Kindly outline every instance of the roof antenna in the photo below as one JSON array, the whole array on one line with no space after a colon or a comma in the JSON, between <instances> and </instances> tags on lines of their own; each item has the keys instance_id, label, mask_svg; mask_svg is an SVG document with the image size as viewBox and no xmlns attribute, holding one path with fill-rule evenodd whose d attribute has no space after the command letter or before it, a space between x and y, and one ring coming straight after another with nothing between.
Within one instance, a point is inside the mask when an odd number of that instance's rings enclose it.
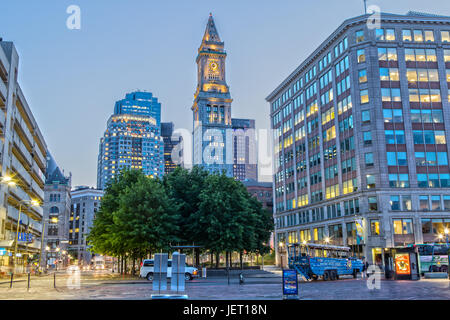
<instances>
[{"instance_id":1,"label":"roof antenna","mask_svg":"<svg viewBox=\"0 0 450 320\"><path fill-rule=\"evenodd\" d=\"M366 4L367 0L363 0L364 4L364 9L366 15L367 13L367 5Z\"/></svg>"}]
</instances>

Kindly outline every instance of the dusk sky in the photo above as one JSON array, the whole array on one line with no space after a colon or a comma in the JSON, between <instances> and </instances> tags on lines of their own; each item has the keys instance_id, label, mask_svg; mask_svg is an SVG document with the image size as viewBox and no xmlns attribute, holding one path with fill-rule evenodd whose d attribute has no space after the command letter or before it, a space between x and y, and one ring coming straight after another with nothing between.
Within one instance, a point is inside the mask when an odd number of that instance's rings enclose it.
<instances>
[{"instance_id":1,"label":"dusk sky","mask_svg":"<svg viewBox=\"0 0 450 320\"><path fill-rule=\"evenodd\" d=\"M125 93L139 89L152 92L162 104L162 121L173 121L176 127L192 130L192 115L191 108L196 87L196 55L211 11L227 53L227 79L233 100L232 117L256 119L257 128L269 128L269 106L264 98L346 19L364 14L363 0L312 0L272 1L261 0L193 1L132 0L124 1L90 0L50 1L0 0L0 35L4 40L14 42L20 57L19 82L51 152L65 173L72 172L72 185L96 186L98 145L116 101L124 97ZM377 5L385 12L404 14L410 10L450 16L450 4L448 0L420 0L368 1L367 5ZM67 7L74 4L81 8L81 30L70 30L66 27Z\"/></svg>"}]
</instances>

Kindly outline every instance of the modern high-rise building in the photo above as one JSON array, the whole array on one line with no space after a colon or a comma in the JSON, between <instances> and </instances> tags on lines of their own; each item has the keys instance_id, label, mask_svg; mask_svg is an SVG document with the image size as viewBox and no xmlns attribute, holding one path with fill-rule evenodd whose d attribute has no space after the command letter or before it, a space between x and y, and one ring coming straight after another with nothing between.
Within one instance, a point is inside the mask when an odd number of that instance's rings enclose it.
<instances>
[{"instance_id":1,"label":"modern high-rise building","mask_svg":"<svg viewBox=\"0 0 450 320\"><path fill-rule=\"evenodd\" d=\"M198 82L197 89L194 95L194 102L192 107L193 115L193 161L194 165L200 165L210 172L216 172L224 170L229 177L233 176L233 158L231 136L227 138L227 134L232 135L231 108L232 100L225 77L225 65L226 53L224 49L224 42L222 42L217 31L212 15L210 15L202 41L198 51L196 61L198 68Z\"/></svg>"},{"instance_id":2,"label":"modern high-rise building","mask_svg":"<svg viewBox=\"0 0 450 320\"><path fill-rule=\"evenodd\" d=\"M106 131L100 141L99 149L97 179L97 188L102 189L106 188L107 184L124 168L135 169L141 169L147 176L158 177L164 175L164 160L163 156L164 144L161 134L160 121L161 105L151 93L145 92L135 92L126 95L127 99L116 102L114 114L109 118Z\"/></svg>"},{"instance_id":3,"label":"modern high-rise building","mask_svg":"<svg viewBox=\"0 0 450 320\"><path fill-rule=\"evenodd\" d=\"M236 179L242 181L251 180L258 181L257 156L255 124L255 120L249 119L242 119L232 118L233 140L233 175Z\"/></svg>"},{"instance_id":4,"label":"modern high-rise building","mask_svg":"<svg viewBox=\"0 0 450 320\"><path fill-rule=\"evenodd\" d=\"M150 116L156 119L157 125L159 126L161 122L161 104L156 97L155 98L151 92L145 92L135 91L137 92L127 93L124 99L120 100L116 102L114 110L114 114L130 114L137 115Z\"/></svg>"},{"instance_id":5,"label":"modern high-rise building","mask_svg":"<svg viewBox=\"0 0 450 320\"><path fill-rule=\"evenodd\" d=\"M85 186L78 186L73 190L71 192L71 211L69 221L69 245L68 252L74 260L75 258L79 266L88 266L91 262L92 254L89 250L89 245L87 241L87 237L92 226L97 212L100 208L101 200L104 194L103 190L96 189Z\"/></svg>"},{"instance_id":6,"label":"modern high-rise building","mask_svg":"<svg viewBox=\"0 0 450 320\"><path fill-rule=\"evenodd\" d=\"M69 261L68 255L69 237L69 222L71 210L71 198L70 194L71 188L71 175L65 176L50 153L47 150L47 156L44 192L43 220L44 232L44 237L42 245L42 249L41 266L46 267L54 267L61 266L65 267Z\"/></svg>"},{"instance_id":7,"label":"modern high-rise building","mask_svg":"<svg viewBox=\"0 0 450 320\"><path fill-rule=\"evenodd\" d=\"M450 175L448 142L450 138L450 108L449 99L450 77L450 17L410 12L405 15L381 13L380 20L374 22L371 15L364 15L346 20L269 95L271 124L274 132L274 217L276 224L276 241L283 244L303 241L351 246L356 255L368 257L369 262L392 267L388 248L413 244L445 241L444 230L450 227Z\"/></svg>"},{"instance_id":8,"label":"modern high-rise building","mask_svg":"<svg viewBox=\"0 0 450 320\"><path fill-rule=\"evenodd\" d=\"M13 43L4 41L0 37L0 168L1 172L0 199L0 248L2 248L0 256L0 272L6 272L13 271L17 273L25 272L27 267L38 261L41 250L41 239L43 210L41 206L44 201L44 189L47 145L18 82L19 57Z\"/></svg>"},{"instance_id":9,"label":"modern high-rise building","mask_svg":"<svg viewBox=\"0 0 450 320\"><path fill-rule=\"evenodd\" d=\"M161 125L161 135L163 139L164 143L164 173L167 174L171 173L179 164L174 163L174 159L172 159L172 152L175 146L182 142L181 134L177 139L172 140L172 136L174 132L174 124L171 122L162 122Z\"/></svg>"}]
</instances>

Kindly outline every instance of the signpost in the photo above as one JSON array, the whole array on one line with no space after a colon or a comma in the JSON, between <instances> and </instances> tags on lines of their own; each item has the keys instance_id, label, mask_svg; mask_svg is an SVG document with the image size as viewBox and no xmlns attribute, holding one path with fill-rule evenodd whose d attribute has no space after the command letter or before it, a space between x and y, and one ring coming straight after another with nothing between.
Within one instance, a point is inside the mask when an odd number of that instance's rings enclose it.
<instances>
[{"instance_id":1,"label":"signpost","mask_svg":"<svg viewBox=\"0 0 450 320\"><path fill-rule=\"evenodd\" d=\"M297 274L296 270L288 269L284 269L283 272L282 276L283 288L283 299L295 299L295 300L299 299L298 285L298 281Z\"/></svg>"}]
</instances>

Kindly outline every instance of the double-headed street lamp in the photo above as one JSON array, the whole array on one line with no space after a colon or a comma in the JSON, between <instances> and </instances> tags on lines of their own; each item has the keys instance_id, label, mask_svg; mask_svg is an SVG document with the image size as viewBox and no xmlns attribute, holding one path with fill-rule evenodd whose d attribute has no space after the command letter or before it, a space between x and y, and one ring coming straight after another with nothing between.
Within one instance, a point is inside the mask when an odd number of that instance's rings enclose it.
<instances>
[{"instance_id":1,"label":"double-headed street lamp","mask_svg":"<svg viewBox=\"0 0 450 320\"><path fill-rule=\"evenodd\" d=\"M19 203L19 210L17 224L15 240L14 254L13 259L13 266L15 271L16 263L16 258L18 243L18 239L20 224L21 212L22 208L22 204L25 203L31 204L31 206L38 206L40 205L38 201L36 200L20 200Z\"/></svg>"}]
</instances>

